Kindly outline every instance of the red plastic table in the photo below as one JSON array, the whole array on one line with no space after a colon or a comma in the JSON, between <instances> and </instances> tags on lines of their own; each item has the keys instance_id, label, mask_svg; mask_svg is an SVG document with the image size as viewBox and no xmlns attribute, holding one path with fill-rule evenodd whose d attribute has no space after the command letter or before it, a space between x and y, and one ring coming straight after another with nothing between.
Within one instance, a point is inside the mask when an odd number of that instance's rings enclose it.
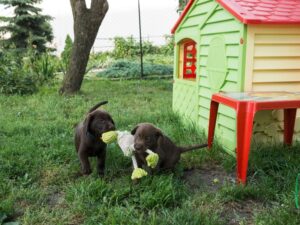
<instances>
[{"instance_id":1,"label":"red plastic table","mask_svg":"<svg viewBox=\"0 0 300 225\"><path fill-rule=\"evenodd\" d=\"M254 117L256 112L260 110L265 110L284 109L284 140L285 144L290 145L292 144L293 134L296 114L297 108L300 108L300 93L286 92L232 92L230 93L223 93L213 94L211 101L208 136L208 148L211 148L213 143L214 133L219 104L223 104L236 110L236 124L237 145L236 149L237 159L237 179L239 183L246 183L248 165L248 161L250 149Z\"/></svg>"}]
</instances>

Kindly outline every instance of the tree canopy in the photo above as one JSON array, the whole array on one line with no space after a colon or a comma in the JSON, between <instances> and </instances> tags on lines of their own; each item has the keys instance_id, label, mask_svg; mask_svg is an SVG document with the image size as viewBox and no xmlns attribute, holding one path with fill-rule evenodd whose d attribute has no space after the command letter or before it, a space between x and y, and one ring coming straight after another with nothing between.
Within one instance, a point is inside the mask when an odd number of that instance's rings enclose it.
<instances>
[{"instance_id":1,"label":"tree canopy","mask_svg":"<svg viewBox=\"0 0 300 225\"><path fill-rule=\"evenodd\" d=\"M11 7L14 8L14 12L13 16L7 17L0 17L0 33L3 35L1 39L2 47L7 48L13 46L20 50L26 49L30 45L35 47L38 52L45 52L47 48L46 45L47 43L52 41L53 37L52 29L50 23L51 17L47 15L43 15L41 8L34 5L41 2L41 0L0 0L0 4L1 4L9 8Z\"/></svg>"}]
</instances>

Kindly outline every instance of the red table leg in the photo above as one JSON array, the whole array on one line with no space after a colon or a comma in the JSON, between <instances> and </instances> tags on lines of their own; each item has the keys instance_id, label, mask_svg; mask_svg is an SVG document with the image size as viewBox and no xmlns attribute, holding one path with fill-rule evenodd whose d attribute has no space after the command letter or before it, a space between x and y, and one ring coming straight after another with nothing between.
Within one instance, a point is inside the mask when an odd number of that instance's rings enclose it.
<instances>
[{"instance_id":1,"label":"red table leg","mask_svg":"<svg viewBox=\"0 0 300 225\"><path fill-rule=\"evenodd\" d=\"M211 101L210 112L209 122L208 137L208 148L211 148L213 143L215 127L216 121L218 110L219 103L214 101Z\"/></svg>"},{"instance_id":2,"label":"red table leg","mask_svg":"<svg viewBox=\"0 0 300 225\"><path fill-rule=\"evenodd\" d=\"M254 108L251 104L243 103L237 108L237 130L236 135L237 133L237 174L238 182L240 182L244 184L246 183L247 175L248 163L249 155L251 144L252 131L253 127L253 123L255 112Z\"/></svg>"},{"instance_id":3,"label":"red table leg","mask_svg":"<svg viewBox=\"0 0 300 225\"><path fill-rule=\"evenodd\" d=\"M294 128L295 124L295 121L297 109L284 109L284 143L288 145L290 145L292 144Z\"/></svg>"}]
</instances>

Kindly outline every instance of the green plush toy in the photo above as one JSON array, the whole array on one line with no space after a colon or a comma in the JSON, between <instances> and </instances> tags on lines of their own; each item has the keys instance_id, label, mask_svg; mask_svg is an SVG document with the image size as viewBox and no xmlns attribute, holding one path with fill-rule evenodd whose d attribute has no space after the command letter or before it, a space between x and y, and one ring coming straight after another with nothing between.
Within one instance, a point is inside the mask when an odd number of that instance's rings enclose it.
<instances>
[{"instance_id":1,"label":"green plush toy","mask_svg":"<svg viewBox=\"0 0 300 225\"><path fill-rule=\"evenodd\" d=\"M140 168L135 168L133 172L132 171L131 179L134 180L139 179L143 177L148 175L148 173L144 170Z\"/></svg>"},{"instance_id":2,"label":"green plush toy","mask_svg":"<svg viewBox=\"0 0 300 225\"><path fill-rule=\"evenodd\" d=\"M150 154L146 157L147 165L153 169L157 166L159 158L158 154L155 153L150 150L145 151Z\"/></svg>"},{"instance_id":3,"label":"green plush toy","mask_svg":"<svg viewBox=\"0 0 300 225\"><path fill-rule=\"evenodd\" d=\"M104 143L109 144L115 142L117 140L118 134L116 131L109 131L104 133L103 133L101 138Z\"/></svg>"}]
</instances>

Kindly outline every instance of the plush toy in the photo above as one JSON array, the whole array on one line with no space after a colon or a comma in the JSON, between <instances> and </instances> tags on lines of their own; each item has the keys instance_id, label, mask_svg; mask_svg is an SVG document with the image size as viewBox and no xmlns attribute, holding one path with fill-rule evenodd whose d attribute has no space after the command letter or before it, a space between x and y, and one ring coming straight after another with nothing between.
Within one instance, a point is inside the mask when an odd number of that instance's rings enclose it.
<instances>
[{"instance_id":1,"label":"plush toy","mask_svg":"<svg viewBox=\"0 0 300 225\"><path fill-rule=\"evenodd\" d=\"M131 176L131 179L134 180L139 179L143 177L148 175L148 173L144 170L140 168L135 168Z\"/></svg>"},{"instance_id":2,"label":"plush toy","mask_svg":"<svg viewBox=\"0 0 300 225\"><path fill-rule=\"evenodd\" d=\"M107 132L102 134L102 138L101 136L103 142L107 144L109 144L115 142L117 140L118 134L116 131L109 131Z\"/></svg>"},{"instance_id":3,"label":"plush toy","mask_svg":"<svg viewBox=\"0 0 300 225\"><path fill-rule=\"evenodd\" d=\"M150 150L146 150L146 151L148 154L147 158L146 156L147 165L152 168L154 169L157 165L159 158L158 154L155 153Z\"/></svg>"},{"instance_id":4,"label":"plush toy","mask_svg":"<svg viewBox=\"0 0 300 225\"><path fill-rule=\"evenodd\" d=\"M108 131L110 132L103 133L101 138L104 143L108 144L112 143L116 141L121 149L124 155L128 157L131 157L132 159L134 170L131 177L132 180L139 179L143 177L148 175L148 173L144 170L142 168L138 168L137 162L135 156L133 152L135 151L134 146L134 138L132 134L131 134L127 131ZM145 152L149 154L146 158L147 164L149 167L154 168L156 167L159 159L159 155L148 149Z\"/></svg>"}]
</instances>

